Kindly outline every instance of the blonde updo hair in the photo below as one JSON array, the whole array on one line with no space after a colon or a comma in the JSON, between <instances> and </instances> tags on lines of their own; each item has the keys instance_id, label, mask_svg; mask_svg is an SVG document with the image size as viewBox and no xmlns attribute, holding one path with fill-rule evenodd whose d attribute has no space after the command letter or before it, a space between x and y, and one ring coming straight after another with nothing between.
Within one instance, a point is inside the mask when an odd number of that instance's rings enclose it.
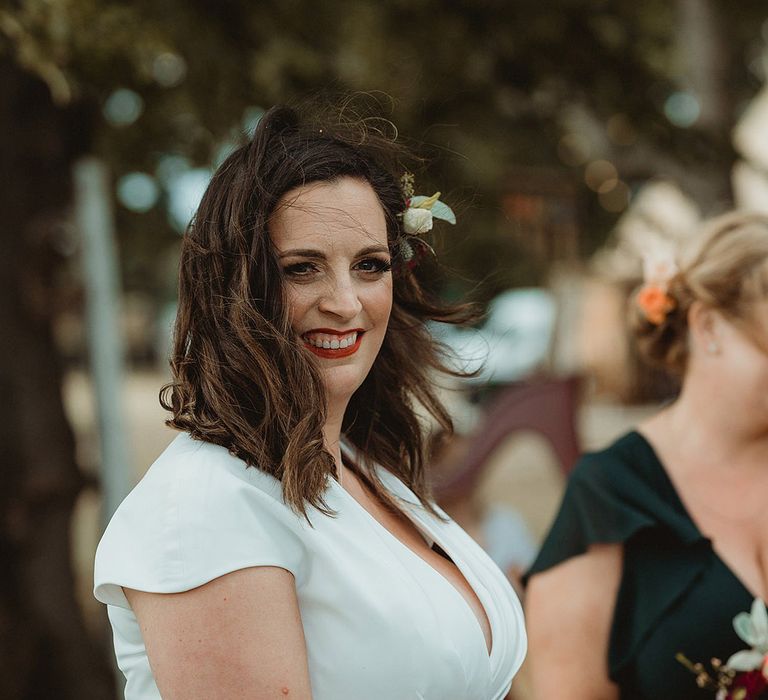
<instances>
[{"instance_id":1,"label":"blonde updo hair","mask_svg":"<svg viewBox=\"0 0 768 700\"><path fill-rule=\"evenodd\" d=\"M763 346L766 338L759 338L754 315L754 303L768 299L768 216L756 213L733 212L709 221L683 252L679 264L679 270L669 282L667 292L674 304L661 323L652 323L633 299L631 316L640 354L653 365L661 366L678 375L683 375L687 366L689 353L688 340L688 313L693 302L698 301L720 312L730 320L740 326Z\"/></svg>"}]
</instances>

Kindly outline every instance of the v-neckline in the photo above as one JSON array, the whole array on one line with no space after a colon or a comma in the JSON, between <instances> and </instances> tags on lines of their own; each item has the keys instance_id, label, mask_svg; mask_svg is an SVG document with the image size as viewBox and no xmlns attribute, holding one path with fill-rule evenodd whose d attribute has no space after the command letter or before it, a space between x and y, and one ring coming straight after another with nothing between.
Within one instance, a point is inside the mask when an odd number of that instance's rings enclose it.
<instances>
[{"instance_id":1,"label":"v-neckline","mask_svg":"<svg viewBox=\"0 0 768 700\"><path fill-rule=\"evenodd\" d=\"M689 512L656 449L649 439L636 428L631 432L644 444L663 479L667 488L674 500L673 504L689 522L691 526L700 539L706 541L712 554L716 560L731 576L752 599L762 597L755 594L736 571L723 559L715 548L711 538L703 534L696 522Z\"/></svg>"},{"instance_id":2,"label":"v-neckline","mask_svg":"<svg viewBox=\"0 0 768 700\"><path fill-rule=\"evenodd\" d=\"M427 567L447 585L461 602L475 623L485 656L490 663L494 658L497 646L496 635L491 616L478 590L477 583L473 585L472 576L467 575L468 567L462 557L457 557L439 536L438 532L409 508L401 508L400 512L412 525L427 544L429 540L438 545L448 556L476 597L487 619L490 633L490 650L486 641L481 622L469 602L454 583L428 561L401 540L382 523L350 493L334 479L333 486L343 492L344 498L350 500L376 530L382 532L386 538L394 542L399 549L420 562ZM386 471L386 481L393 479L405 489L408 489L398 478ZM395 497L409 506L415 505L406 498L395 493Z\"/></svg>"}]
</instances>

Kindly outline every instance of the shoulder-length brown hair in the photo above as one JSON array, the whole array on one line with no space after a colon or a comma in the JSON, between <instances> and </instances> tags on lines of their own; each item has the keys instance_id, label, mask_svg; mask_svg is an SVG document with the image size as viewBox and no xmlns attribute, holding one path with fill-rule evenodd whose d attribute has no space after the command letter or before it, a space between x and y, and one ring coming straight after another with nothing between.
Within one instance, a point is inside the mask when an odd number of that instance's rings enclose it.
<instances>
[{"instance_id":1,"label":"shoulder-length brown hair","mask_svg":"<svg viewBox=\"0 0 768 700\"><path fill-rule=\"evenodd\" d=\"M173 414L167 425L189 432L195 438L222 445L245 462L281 479L285 501L306 517L308 504L328 513L323 497L329 476L335 473L334 459L324 446L322 430L326 416L324 389L316 362L298 343L289 325L283 289L283 277L268 231L268 221L279 199L291 190L307 183L353 177L365 180L376 193L385 214L389 242L393 255L393 310L382 347L367 378L350 400L341 429L365 458L358 471L385 502L392 503L371 465L376 462L403 480L429 508L425 472L427 441L422 423L414 411L417 404L430 413L444 430L451 431L451 419L435 394L430 378L435 370L454 373L443 364L441 349L424 325L429 319L458 324L476 316L473 306L447 307L428 296L419 280L419 266L410 269L401 258L403 195L399 183L403 150L379 132L334 120L322 124L301 118L292 108L274 107L263 116L251 141L237 150L217 169L185 234L180 261L179 305L171 361L173 379L161 392L161 404Z\"/></svg>"}]
</instances>

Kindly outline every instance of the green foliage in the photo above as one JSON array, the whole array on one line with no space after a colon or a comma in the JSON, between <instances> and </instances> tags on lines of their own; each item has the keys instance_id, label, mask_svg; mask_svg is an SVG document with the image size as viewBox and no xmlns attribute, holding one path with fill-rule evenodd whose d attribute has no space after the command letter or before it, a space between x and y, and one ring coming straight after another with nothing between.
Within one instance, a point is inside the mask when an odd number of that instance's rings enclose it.
<instances>
[{"instance_id":1,"label":"green foliage","mask_svg":"<svg viewBox=\"0 0 768 700\"><path fill-rule=\"evenodd\" d=\"M581 166L563 164L559 139L572 128L574 107L584 113L618 164L629 163L621 173L631 186L674 166L715 179L728 169L733 158L726 131L674 127L663 114L665 99L686 80L676 4L658 0L561 0L555 3L491 0L337 0L321 3L298 0L163 1L23 0L0 12L0 47L45 81L60 104L77 99L92 104L94 118L90 128L93 148L109 161L116 176L136 170L154 174L162 154L181 154L193 164L209 164L225 144L237 139L246 110L327 90L378 92L401 132L415 138L434 162L418 184L420 191L443 190L445 201L452 205L451 192L477 192L481 206L496 212L499 192L509 166L556 166L581 181ZM446 233L460 240L448 254L448 264L476 280L503 261L507 268L498 272L506 284L535 282L536 265L514 265L509 259L525 259L526 251L508 244L501 218L477 217ZM739 12L722 11L718 25L724 47L739 47L729 63L727 128L756 89L755 54L761 49L760 27L768 13L762 1L752 0L739 4ZM125 257L148 253L148 235L159 248L173 244L175 234L163 216L155 214L119 216ZM595 196L584 188L576 196L586 251L595 248L615 216L596 211ZM142 97L144 111L134 123L122 127L109 124L100 111L117 88L128 88ZM158 80L158 60L182 60L184 76L172 84ZM634 137L628 143L610 143L610 118Z\"/></svg>"}]
</instances>

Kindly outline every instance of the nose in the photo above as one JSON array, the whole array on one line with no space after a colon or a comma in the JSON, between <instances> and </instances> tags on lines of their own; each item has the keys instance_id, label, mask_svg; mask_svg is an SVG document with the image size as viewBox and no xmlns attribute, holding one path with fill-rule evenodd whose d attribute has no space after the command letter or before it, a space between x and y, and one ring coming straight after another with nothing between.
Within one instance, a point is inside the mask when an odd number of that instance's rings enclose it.
<instances>
[{"instance_id":1,"label":"nose","mask_svg":"<svg viewBox=\"0 0 768 700\"><path fill-rule=\"evenodd\" d=\"M319 310L324 313L330 314L344 320L350 320L359 314L362 309L362 304L359 298L358 292L353 282L354 281L347 277L329 283L328 287L320 299L318 305Z\"/></svg>"}]
</instances>

